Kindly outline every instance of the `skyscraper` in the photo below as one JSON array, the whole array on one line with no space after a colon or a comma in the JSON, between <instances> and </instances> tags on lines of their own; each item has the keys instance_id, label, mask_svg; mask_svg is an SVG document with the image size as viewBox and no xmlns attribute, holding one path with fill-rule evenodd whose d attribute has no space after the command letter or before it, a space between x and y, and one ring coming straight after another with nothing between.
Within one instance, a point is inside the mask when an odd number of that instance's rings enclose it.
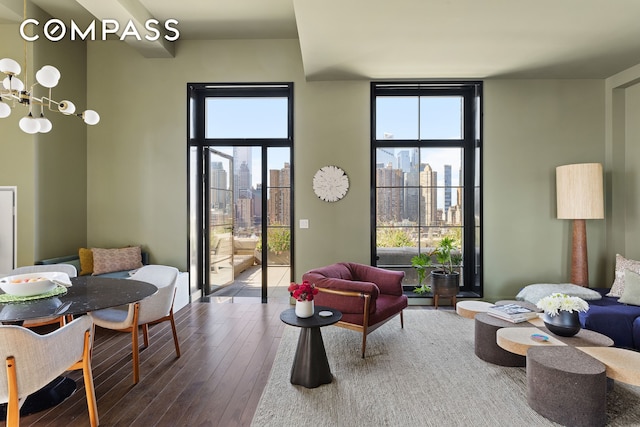
<instances>
[{"instance_id":1,"label":"skyscraper","mask_svg":"<svg viewBox=\"0 0 640 427\"><path fill-rule=\"evenodd\" d=\"M444 165L444 212L446 216L451 206L452 196L451 192L452 188L451 187L452 183L451 170L451 165Z\"/></svg>"}]
</instances>

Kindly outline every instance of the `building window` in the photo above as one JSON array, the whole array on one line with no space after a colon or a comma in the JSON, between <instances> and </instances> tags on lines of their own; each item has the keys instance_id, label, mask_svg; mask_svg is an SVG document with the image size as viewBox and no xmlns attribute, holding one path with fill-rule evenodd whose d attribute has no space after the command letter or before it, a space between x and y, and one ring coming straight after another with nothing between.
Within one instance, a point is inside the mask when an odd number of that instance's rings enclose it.
<instances>
[{"instance_id":1,"label":"building window","mask_svg":"<svg viewBox=\"0 0 640 427\"><path fill-rule=\"evenodd\" d=\"M411 266L411 259L421 253L431 253L442 237L449 236L456 240L462 260L458 268L461 274L460 296L482 296L481 152L482 84L477 82L375 82L371 84L372 210L372 265L405 271L404 289L410 290L418 284L416 272Z\"/></svg>"}]
</instances>

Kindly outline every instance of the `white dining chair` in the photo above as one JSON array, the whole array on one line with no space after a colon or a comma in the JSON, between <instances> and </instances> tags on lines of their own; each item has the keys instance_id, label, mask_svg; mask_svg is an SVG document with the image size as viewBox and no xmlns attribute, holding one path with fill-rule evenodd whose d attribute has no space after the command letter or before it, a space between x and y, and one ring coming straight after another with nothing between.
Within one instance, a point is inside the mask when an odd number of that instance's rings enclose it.
<instances>
[{"instance_id":1,"label":"white dining chair","mask_svg":"<svg viewBox=\"0 0 640 427\"><path fill-rule=\"evenodd\" d=\"M87 316L82 316L46 335L40 335L21 326L5 325L0 326L0 352L7 366L0 370L0 403L7 403L6 416L6 426L15 427L19 425L21 407L27 396L41 389L66 371L82 369L88 409L91 427L99 424L91 364L91 347L93 330L92 319Z\"/></svg>"},{"instance_id":2,"label":"white dining chair","mask_svg":"<svg viewBox=\"0 0 640 427\"><path fill-rule=\"evenodd\" d=\"M139 346L138 342L139 326L143 329L144 349L149 345L148 325L169 321L171 325L176 353L180 358L180 350L173 312L173 305L176 289L176 281L179 272L177 268L161 265L146 265L137 270L129 279L143 281L155 285L158 289L157 293L138 302L119 307L99 310L89 313L96 325L107 329L132 333L133 384L137 384L139 380Z\"/></svg>"},{"instance_id":3,"label":"white dining chair","mask_svg":"<svg viewBox=\"0 0 640 427\"><path fill-rule=\"evenodd\" d=\"M70 264L48 264L46 265L34 265L19 267L12 270L8 275L12 276L13 275L46 272L59 272L67 274L70 278L77 277L77 271L76 267ZM57 324L62 327L66 322L71 320L71 317L61 316L50 317L35 319L25 320L23 326L29 328L53 324Z\"/></svg>"}]
</instances>

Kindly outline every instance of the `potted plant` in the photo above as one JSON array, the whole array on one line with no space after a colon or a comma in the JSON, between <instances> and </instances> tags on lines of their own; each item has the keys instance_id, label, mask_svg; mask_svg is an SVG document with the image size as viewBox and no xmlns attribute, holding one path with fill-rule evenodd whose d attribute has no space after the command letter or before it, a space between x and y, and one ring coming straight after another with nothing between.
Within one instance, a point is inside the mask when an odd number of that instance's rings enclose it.
<instances>
[{"instance_id":1,"label":"potted plant","mask_svg":"<svg viewBox=\"0 0 640 427\"><path fill-rule=\"evenodd\" d=\"M589 308L588 302L580 298L561 293L554 293L539 300L536 306L540 309L544 311L543 320L548 330L554 334L567 337L572 336L579 332L581 328L579 317L579 312L586 312Z\"/></svg>"},{"instance_id":2,"label":"potted plant","mask_svg":"<svg viewBox=\"0 0 640 427\"><path fill-rule=\"evenodd\" d=\"M430 254L425 253L421 253L415 256L411 259L412 267L416 268L418 279L418 287L414 288L414 292L421 295L427 293L431 293L431 287L422 283L426 275L426 269L432 265L431 257Z\"/></svg>"},{"instance_id":3,"label":"potted plant","mask_svg":"<svg viewBox=\"0 0 640 427\"><path fill-rule=\"evenodd\" d=\"M417 269L419 283L419 287L415 288L414 292L421 294L431 292L435 295L450 297L457 295L459 288L459 279L460 273L453 269L459 266L463 256L452 252L460 248L455 238L448 236L444 236L440 241L435 249L429 254L420 254L412 258L412 266ZM431 286L422 285L422 281L425 276L425 269L432 266L432 257L434 256L437 263L435 268L431 273Z\"/></svg>"}]
</instances>

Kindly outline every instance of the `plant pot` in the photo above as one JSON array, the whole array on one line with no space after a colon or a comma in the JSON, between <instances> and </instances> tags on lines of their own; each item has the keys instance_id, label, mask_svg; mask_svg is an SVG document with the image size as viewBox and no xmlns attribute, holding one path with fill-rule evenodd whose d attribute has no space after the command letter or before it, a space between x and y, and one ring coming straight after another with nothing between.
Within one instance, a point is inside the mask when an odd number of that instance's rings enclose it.
<instances>
[{"instance_id":1,"label":"plant pot","mask_svg":"<svg viewBox=\"0 0 640 427\"><path fill-rule=\"evenodd\" d=\"M453 297L457 295L459 291L459 280L460 276L459 272L445 273L442 271L433 271L431 274L431 282L432 294L445 297Z\"/></svg>"},{"instance_id":2,"label":"plant pot","mask_svg":"<svg viewBox=\"0 0 640 427\"><path fill-rule=\"evenodd\" d=\"M579 319L579 313L576 311L571 312L567 311L559 311L557 316L551 316L544 312L543 319L545 325L549 331L557 335L565 337L569 337L573 336L579 332L581 328L581 325Z\"/></svg>"},{"instance_id":3,"label":"plant pot","mask_svg":"<svg viewBox=\"0 0 640 427\"><path fill-rule=\"evenodd\" d=\"M296 316L300 318L308 318L313 316L314 312L314 301L300 301L296 300L295 311Z\"/></svg>"}]
</instances>

